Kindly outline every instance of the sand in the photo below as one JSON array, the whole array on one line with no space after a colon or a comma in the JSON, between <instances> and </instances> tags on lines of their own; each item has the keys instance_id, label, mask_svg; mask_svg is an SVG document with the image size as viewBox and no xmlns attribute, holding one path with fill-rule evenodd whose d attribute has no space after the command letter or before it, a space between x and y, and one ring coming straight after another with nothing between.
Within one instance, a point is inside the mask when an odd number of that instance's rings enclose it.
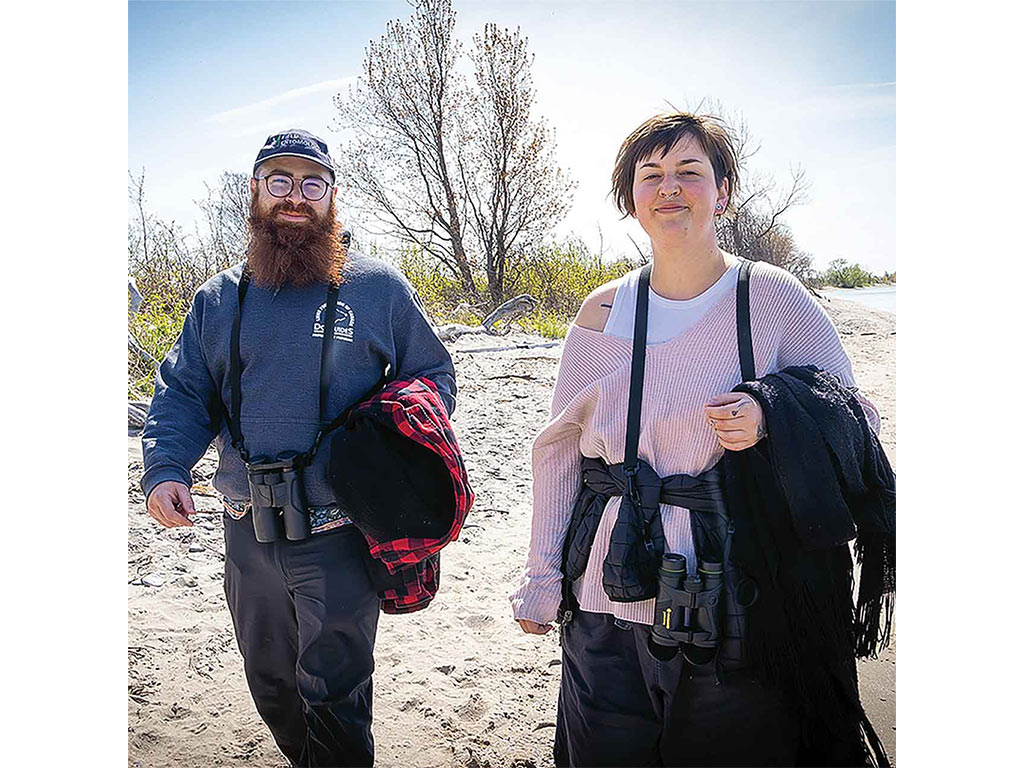
<instances>
[{"instance_id":1,"label":"sand","mask_svg":"<svg viewBox=\"0 0 1024 768\"><path fill-rule=\"evenodd\" d=\"M494 768L550 767L560 663L557 631L542 637L525 635L512 620L507 596L516 584L528 547L531 514L529 445L546 418L560 349L535 336L516 334L504 337L464 337L450 345L461 388L454 423L477 499L460 539L443 550L441 590L429 609L409 616L381 616L376 649L374 727L378 766ZM211 449L195 469L196 526L165 531L147 515L138 482L142 470L139 438L128 436L128 732L130 765L159 767L284 765L284 760L256 712L247 689L223 594L223 535L219 501L210 483L217 455ZM843 338L861 388L883 413L882 441L895 468L895 316L836 299L827 306ZM862 700L893 761L895 757L895 641L878 659L860 663Z\"/></svg>"}]
</instances>

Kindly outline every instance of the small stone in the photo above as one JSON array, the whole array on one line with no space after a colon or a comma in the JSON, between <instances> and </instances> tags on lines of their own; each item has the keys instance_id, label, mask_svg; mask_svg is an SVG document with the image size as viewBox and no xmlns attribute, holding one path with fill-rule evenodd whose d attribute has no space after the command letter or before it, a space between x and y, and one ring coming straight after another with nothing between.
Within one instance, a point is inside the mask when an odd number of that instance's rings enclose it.
<instances>
[{"instance_id":1,"label":"small stone","mask_svg":"<svg viewBox=\"0 0 1024 768\"><path fill-rule=\"evenodd\" d=\"M196 578L192 576L187 576L189 577L185 577L183 581L185 586L192 587L198 587L198 582Z\"/></svg>"},{"instance_id":2,"label":"small stone","mask_svg":"<svg viewBox=\"0 0 1024 768\"><path fill-rule=\"evenodd\" d=\"M206 549L203 545L198 543L194 543L189 546L188 551L190 553L202 552Z\"/></svg>"},{"instance_id":3,"label":"small stone","mask_svg":"<svg viewBox=\"0 0 1024 768\"><path fill-rule=\"evenodd\" d=\"M142 578L142 584L151 587L162 587L165 581L163 577L157 574L148 574Z\"/></svg>"},{"instance_id":4,"label":"small stone","mask_svg":"<svg viewBox=\"0 0 1024 768\"><path fill-rule=\"evenodd\" d=\"M435 670L439 671L447 675L454 671L455 667L452 665L445 665L441 666L435 667Z\"/></svg>"}]
</instances>

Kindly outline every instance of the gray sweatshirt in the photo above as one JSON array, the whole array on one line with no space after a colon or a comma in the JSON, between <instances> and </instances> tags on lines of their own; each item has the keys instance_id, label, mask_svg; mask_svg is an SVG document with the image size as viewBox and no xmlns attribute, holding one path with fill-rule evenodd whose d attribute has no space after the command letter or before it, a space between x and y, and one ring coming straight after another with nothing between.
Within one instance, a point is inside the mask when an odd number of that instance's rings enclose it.
<instances>
[{"instance_id":1,"label":"gray sweatshirt","mask_svg":"<svg viewBox=\"0 0 1024 768\"><path fill-rule=\"evenodd\" d=\"M243 503L250 499L245 466L232 444L226 416L230 411L231 395L228 368L232 323L235 315L241 264L212 277L198 290L179 337L158 370L154 394L142 436L144 468L141 484L146 497L159 482L174 480L191 487L191 469L214 441L220 457L213 486L230 500ZM241 429L248 455L274 457L287 450L302 452L310 449L318 428L322 312L326 304L328 286L324 282L303 288L264 289L252 282L244 301L240 331L241 379ZM449 414L454 410L456 387L451 357L430 326L415 290L398 270L379 260L350 251L338 297L334 336L329 348L334 361L325 420L332 420L376 384L386 365L391 364L392 378L428 377L436 384ZM307 504L324 505L336 503L326 479L328 452L326 439L304 476Z\"/></svg>"}]
</instances>

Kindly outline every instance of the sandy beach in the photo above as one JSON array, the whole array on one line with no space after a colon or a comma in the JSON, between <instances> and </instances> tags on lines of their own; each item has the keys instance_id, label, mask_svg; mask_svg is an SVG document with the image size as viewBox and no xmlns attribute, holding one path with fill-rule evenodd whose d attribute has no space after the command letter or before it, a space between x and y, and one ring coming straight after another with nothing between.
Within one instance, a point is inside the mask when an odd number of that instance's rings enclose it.
<instances>
[{"instance_id":1,"label":"sandy beach","mask_svg":"<svg viewBox=\"0 0 1024 768\"><path fill-rule=\"evenodd\" d=\"M512 619L507 596L516 583L528 548L531 514L530 445L547 416L560 348L537 336L514 334L503 337L469 336L449 345L457 370L459 393L454 423L477 499L460 539L443 550L441 590L429 609L407 616L381 616L375 655L374 704L377 766L390 767L545 768L553 764L551 754L560 663L557 630L544 637L524 635ZM195 527L164 530L147 515L139 484L142 468L139 438L128 436L128 717L129 765L157 768L199 766L271 766L285 763L256 712L247 688L223 593L224 543L219 498L210 484L217 456L212 448L194 470ZM896 316L833 298L827 305L853 363L858 385L882 413L882 441L896 471ZM860 663L862 701L895 763L895 641L878 659Z\"/></svg>"}]
</instances>

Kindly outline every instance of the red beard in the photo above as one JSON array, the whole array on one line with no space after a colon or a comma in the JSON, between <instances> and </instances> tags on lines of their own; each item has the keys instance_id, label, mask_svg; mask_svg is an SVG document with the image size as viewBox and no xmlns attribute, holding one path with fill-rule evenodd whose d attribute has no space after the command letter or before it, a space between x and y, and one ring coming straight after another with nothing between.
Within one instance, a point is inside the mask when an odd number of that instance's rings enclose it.
<instances>
[{"instance_id":1,"label":"red beard","mask_svg":"<svg viewBox=\"0 0 1024 768\"><path fill-rule=\"evenodd\" d=\"M347 251L341 240L341 228L336 219L333 199L324 217L319 217L308 203L302 202L295 205L286 200L279 201L266 215L257 208L257 200L254 196L250 207L249 228L248 267L256 284L268 288L278 288L286 286L302 287L317 283L339 280ZM280 222L274 219L280 211L304 213L308 218L300 222Z\"/></svg>"}]
</instances>

